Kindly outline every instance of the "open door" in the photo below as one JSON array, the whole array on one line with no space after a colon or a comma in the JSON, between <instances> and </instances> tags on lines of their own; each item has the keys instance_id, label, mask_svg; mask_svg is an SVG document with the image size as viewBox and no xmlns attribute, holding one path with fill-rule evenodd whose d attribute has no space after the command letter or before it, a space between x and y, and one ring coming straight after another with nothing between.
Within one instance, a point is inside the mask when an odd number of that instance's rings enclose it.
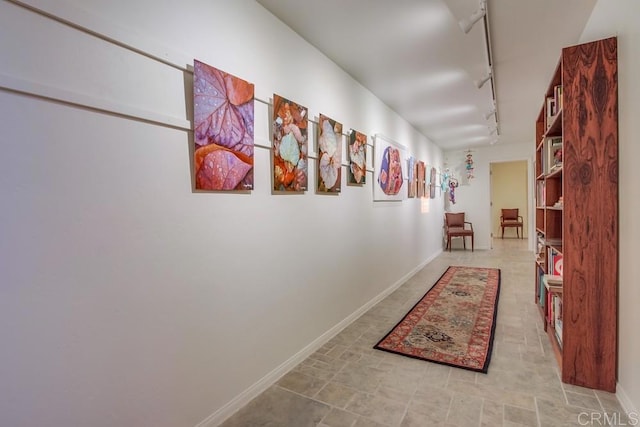
<instances>
[{"instance_id":1,"label":"open door","mask_svg":"<svg viewBox=\"0 0 640 427\"><path fill-rule=\"evenodd\" d=\"M502 162L491 163L491 210L492 238L501 238L500 217L502 208L519 208L519 213L523 218L524 227L522 233L525 239L528 239L529 221L528 194L527 160L520 161ZM515 228L505 229L505 239L510 238L516 238L516 233Z\"/></svg>"}]
</instances>

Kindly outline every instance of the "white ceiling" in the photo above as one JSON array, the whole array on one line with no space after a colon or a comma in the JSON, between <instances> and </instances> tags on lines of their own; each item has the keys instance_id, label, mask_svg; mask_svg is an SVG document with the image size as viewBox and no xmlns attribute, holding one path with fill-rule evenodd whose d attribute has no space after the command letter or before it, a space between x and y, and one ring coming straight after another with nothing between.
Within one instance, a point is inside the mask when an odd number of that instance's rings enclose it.
<instances>
[{"instance_id":1,"label":"white ceiling","mask_svg":"<svg viewBox=\"0 0 640 427\"><path fill-rule=\"evenodd\" d=\"M464 149L492 144L533 143L535 121L543 101L543 94L558 61L562 47L576 44L597 0L487 0L487 19L480 20L467 35L459 28L458 21L469 16L480 7L480 0L256 0L263 6L326 55L408 121L419 131L445 150ZM478 90L475 83L489 72L489 44L494 78ZM484 118L493 108L494 91L498 115ZM485 42L485 24L488 31L490 43Z\"/></svg>"}]
</instances>

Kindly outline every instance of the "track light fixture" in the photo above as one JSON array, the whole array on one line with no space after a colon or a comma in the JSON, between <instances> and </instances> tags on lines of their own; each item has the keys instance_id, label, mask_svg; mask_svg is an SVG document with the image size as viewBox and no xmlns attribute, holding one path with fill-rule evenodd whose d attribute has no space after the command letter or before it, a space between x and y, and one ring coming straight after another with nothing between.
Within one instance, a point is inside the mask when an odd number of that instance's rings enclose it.
<instances>
[{"instance_id":1,"label":"track light fixture","mask_svg":"<svg viewBox=\"0 0 640 427\"><path fill-rule=\"evenodd\" d=\"M486 114L484 116L487 121L491 116L492 116L497 113L495 108L493 109Z\"/></svg>"},{"instance_id":2,"label":"track light fixture","mask_svg":"<svg viewBox=\"0 0 640 427\"><path fill-rule=\"evenodd\" d=\"M491 79L492 77L492 73L490 70L486 76L485 76L480 80L475 81L476 87L479 89L483 87L485 83Z\"/></svg>"},{"instance_id":3,"label":"track light fixture","mask_svg":"<svg viewBox=\"0 0 640 427\"><path fill-rule=\"evenodd\" d=\"M486 13L486 0L481 0L479 9L472 14L469 18L465 19L459 21L459 26L466 35L471 30L475 23L484 17Z\"/></svg>"}]
</instances>

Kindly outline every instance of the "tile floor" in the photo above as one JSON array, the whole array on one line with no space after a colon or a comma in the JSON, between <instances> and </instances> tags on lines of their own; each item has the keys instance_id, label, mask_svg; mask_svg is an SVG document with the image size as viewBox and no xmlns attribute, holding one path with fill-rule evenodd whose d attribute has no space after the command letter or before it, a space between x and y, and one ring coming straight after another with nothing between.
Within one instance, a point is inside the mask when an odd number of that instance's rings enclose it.
<instances>
[{"instance_id":1,"label":"tile floor","mask_svg":"<svg viewBox=\"0 0 640 427\"><path fill-rule=\"evenodd\" d=\"M226 427L276 426L289 427L317 426L322 427L508 426L530 426L537 427L634 425L625 416L614 394L562 384L559 379L557 365L533 301L533 254L527 250L526 240L496 239L492 250L444 252L385 299L374 307L222 424ZM374 344L394 326L441 275L450 264L501 268L502 277L494 348L488 375L399 356L373 349Z\"/></svg>"}]
</instances>

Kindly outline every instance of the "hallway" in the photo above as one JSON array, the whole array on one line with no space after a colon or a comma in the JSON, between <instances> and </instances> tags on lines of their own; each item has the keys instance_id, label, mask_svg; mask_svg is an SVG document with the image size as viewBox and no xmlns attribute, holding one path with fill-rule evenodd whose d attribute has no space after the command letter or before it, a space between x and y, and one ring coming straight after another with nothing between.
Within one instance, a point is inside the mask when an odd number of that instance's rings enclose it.
<instances>
[{"instance_id":1,"label":"hallway","mask_svg":"<svg viewBox=\"0 0 640 427\"><path fill-rule=\"evenodd\" d=\"M541 427L583 425L602 426L615 419L614 425L629 425L614 394L562 384L559 379L557 365L534 302L533 285L533 254L527 250L527 240L495 239L492 250L475 252L458 250L444 252L389 296L370 310L224 423L224 427L271 426L293 427L312 426L332 427L489 426L524 426ZM373 349L376 342L388 332L427 291L451 264L501 268L501 283L495 340L488 375L395 355Z\"/></svg>"}]
</instances>

